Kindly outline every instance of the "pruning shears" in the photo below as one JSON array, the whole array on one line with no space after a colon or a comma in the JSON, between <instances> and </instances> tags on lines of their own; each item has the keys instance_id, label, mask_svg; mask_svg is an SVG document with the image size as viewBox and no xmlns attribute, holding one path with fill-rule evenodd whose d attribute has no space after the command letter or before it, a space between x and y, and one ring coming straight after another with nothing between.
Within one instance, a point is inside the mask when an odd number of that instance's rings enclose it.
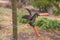
<instances>
[{"instance_id":1,"label":"pruning shears","mask_svg":"<svg viewBox=\"0 0 60 40\"><path fill-rule=\"evenodd\" d=\"M26 9L29 13L31 15L23 15L25 16L21 17L29 20L29 25L33 27L34 31L38 38L39 37L41 36L39 32L38 31L38 30L35 24L34 23L37 15L38 16L49 16L51 14L45 13L40 14L36 13L33 15L32 15L30 10L26 8Z\"/></svg>"}]
</instances>

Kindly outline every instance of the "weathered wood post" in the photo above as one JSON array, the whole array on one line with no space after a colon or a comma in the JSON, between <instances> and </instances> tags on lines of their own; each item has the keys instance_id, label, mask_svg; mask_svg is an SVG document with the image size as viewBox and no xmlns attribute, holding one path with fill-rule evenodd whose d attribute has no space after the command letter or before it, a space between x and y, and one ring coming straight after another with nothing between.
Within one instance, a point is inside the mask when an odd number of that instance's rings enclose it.
<instances>
[{"instance_id":1,"label":"weathered wood post","mask_svg":"<svg viewBox=\"0 0 60 40\"><path fill-rule=\"evenodd\" d=\"M11 0L12 4L12 16L13 28L13 40L17 40L17 4L16 6L17 0Z\"/></svg>"}]
</instances>

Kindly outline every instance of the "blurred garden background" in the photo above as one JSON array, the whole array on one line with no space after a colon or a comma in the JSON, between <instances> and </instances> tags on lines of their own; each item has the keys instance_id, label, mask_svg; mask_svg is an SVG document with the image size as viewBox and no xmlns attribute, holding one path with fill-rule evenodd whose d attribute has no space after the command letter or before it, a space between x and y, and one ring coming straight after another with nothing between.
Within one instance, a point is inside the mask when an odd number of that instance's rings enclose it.
<instances>
[{"instance_id":1,"label":"blurred garden background","mask_svg":"<svg viewBox=\"0 0 60 40\"><path fill-rule=\"evenodd\" d=\"M60 0L15 0L17 1L16 6L17 4L17 10L16 8L17 12L17 25L18 23L17 27L18 39L16 40L60 40ZM12 40L13 39L12 35L13 37L13 30L12 17L12 5L11 0L0 0L0 40ZM31 12L33 15L36 11L37 12L40 14L44 13L48 13L51 15L47 16L39 16L37 17L35 22L33 23L35 23L37 28L38 28L39 33L41 34L43 39L37 37L32 27L28 24L29 22L29 20L23 19L22 16L25 15L29 15L29 12L25 9L28 8Z\"/></svg>"}]
</instances>

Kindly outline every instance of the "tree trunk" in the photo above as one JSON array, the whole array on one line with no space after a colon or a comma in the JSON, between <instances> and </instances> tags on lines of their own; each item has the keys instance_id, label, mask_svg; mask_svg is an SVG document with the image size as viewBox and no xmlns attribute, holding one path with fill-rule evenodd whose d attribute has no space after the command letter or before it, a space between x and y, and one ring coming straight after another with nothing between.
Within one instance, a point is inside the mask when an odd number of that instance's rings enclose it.
<instances>
[{"instance_id":1,"label":"tree trunk","mask_svg":"<svg viewBox=\"0 0 60 40\"><path fill-rule=\"evenodd\" d=\"M17 5L16 7L17 0L11 0L12 4L12 16L13 28L13 40L17 40Z\"/></svg>"}]
</instances>

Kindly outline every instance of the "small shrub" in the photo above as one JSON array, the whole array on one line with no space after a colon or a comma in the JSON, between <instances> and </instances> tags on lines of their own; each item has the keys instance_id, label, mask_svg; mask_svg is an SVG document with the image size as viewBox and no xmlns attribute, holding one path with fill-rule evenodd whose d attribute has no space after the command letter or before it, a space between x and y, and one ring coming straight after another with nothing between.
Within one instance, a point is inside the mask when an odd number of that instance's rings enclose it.
<instances>
[{"instance_id":1,"label":"small shrub","mask_svg":"<svg viewBox=\"0 0 60 40\"><path fill-rule=\"evenodd\" d=\"M45 18L40 18L36 23L36 25L43 29L51 29L52 30L53 29L60 30L60 22L56 20L53 20Z\"/></svg>"}]
</instances>

